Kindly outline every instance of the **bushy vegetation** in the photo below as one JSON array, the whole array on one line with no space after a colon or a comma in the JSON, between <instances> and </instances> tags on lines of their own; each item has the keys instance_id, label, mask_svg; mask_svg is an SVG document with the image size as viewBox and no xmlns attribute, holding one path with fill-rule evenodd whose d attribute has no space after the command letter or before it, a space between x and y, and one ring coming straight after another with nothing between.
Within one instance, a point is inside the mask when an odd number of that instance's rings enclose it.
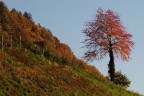
<instances>
[{"instance_id":1,"label":"bushy vegetation","mask_svg":"<svg viewBox=\"0 0 144 96\"><path fill-rule=\"evenodd\" d=\"M115 76L114 83L124 87L129 87L129 86L131 82L127 77L127 76L123 74L119 71L115 73Z\"/></svg>"},{"instance_id":2,"label":"bushy vegetation","mask_svg":"<svg viewBox=\"0 0 144 96\"><path fill-rule=\"evenodd\" d=\"M115 77L113 83L114 83L121 86L125 88L129 87L129 86L131 82L127 77L126 75L121 73L121 71L117 71L115 74ZM110 77L109 76L105 77L109 80L110 80Z\"/></svg>"},{"instance_id":3,"label":"bushy vegetation","mask_svg":"<svg viewBox=\"0 0 144 96\"><path fill-rule=\"evenodd\" d=\"M126 90L125 89L114 84L105 79L103 75L94 67L87 64L81 60L76 58L69 47L65 44L60 43L58 39L54 36L53 36L51 32L45 28L44 28L39 25L35 24L30 13L25 12L24 14L13 8L10 12L3 2L0 2L0 36L3 37L3 50L0 51L0 96L138 96L140 95ZM21 42L22 44L20 48L20 41L19 37L21 37ZM10 41L12 37L12 42ZM1 41L2 44L2 38Z\"/></svg>"}]
</instances>

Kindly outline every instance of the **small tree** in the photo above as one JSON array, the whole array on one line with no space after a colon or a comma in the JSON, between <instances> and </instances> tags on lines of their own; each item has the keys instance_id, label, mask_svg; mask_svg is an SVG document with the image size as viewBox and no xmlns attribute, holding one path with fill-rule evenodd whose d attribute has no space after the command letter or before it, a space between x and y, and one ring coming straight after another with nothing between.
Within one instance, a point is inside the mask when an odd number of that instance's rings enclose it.
<instances>
[{"instance_id":1,"label":"small tree","mask_svg":"<svg viewBox=\"0 0 144 96\"><path fill-rule=\"evenodd\" d=\"M120 57L123 61L128 61L130 56L131 48L132 48L134 44L132 40L131 42L132 35L126 32L125 27L121 24L119 15L111 10L103 11L103 9L98 9L96 17L94 21L89 22L86 24L87 28L83 30L83 32L86 36L87 38L82 42L86 44L85 45L84 47L88 49L88 51L86 51L84 55L84 59L87 61L92 61L96 59L99 60L103 58L108 54L109 54L110 60L108 66L109 69L108 72L112 82L113 80L114 82L115 69L114 58L114 54L116 57Z\"/></svg>"},{"instance_id":2,"label":"small tree","mask_svg":"<svg viewBox=\"0 0 144 96\"><path fill-rule=\"evenodd\" d=\"M127 88L127 86L128 88L131 82L127 77L127 76L123 74L119 71L118 70L115 74L115 76L114 83Z\"/></svg>"}]
</instances>

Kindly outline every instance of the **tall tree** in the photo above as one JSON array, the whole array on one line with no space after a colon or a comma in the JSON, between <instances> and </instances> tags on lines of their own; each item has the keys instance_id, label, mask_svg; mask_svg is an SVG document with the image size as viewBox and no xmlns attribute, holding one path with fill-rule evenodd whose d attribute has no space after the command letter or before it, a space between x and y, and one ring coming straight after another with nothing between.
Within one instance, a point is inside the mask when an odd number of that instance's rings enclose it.
<instances>
[{"instance_id":1,"label":"tall tree","mask_svg":"<svg viewBox=\"0 0 144 96\"><path fill-rule=\"evenodd\" d=\"M23 16L30 20L32 20L32 15L30 13L26 12L24 12Z\"/></svg>"},{"instance_id":2,"label":"tall tree","mask_svg":"<svg viewBox=\"0 0 144 96\"><path fill-rule=\"evenodd\" d=\"M9 22L9 11L7 7L4 2L0 1L0 23L4 31L9 31L10 27L8 24Z\"/></svg>"},{"instance_id":3,"label":"tall tree","mask_svg":"<svg viewBox=\"0 0 144 96\"><path fill-rule=\"evenodd\" d=\"M87 28L84 29L83 32L86 36L86 39L82 42L86 45L83 47L87 48L88 52L87 50L84 55L84 59L87 61L92 61L96 59L99 60L103 58L107 55L109 55L110 59L108 66L109 69L108 72L112 82L113 81L114 81L115 70L114 57L119 57L124 61L128 61L130 57L131 48L135 45L134 44L132 40L131 42L132 35L126 32L125 28L120 21L120 19L119 15L111 10L104 11L103 9L99 8L96 15L95 20L92 21L87 23L86 26Z\"/></svg>"}]
</instances>

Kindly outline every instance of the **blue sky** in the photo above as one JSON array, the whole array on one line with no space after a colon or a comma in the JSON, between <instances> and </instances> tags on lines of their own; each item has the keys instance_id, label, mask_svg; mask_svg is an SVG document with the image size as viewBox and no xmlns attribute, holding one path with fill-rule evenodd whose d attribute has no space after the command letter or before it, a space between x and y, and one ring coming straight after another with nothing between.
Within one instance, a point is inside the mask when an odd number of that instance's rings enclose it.
<instances>
[{"instance_id":1,"label":"blue sky","mask_svg":"<svg viewBox=\"0 0 144 96\"><path fill-rule=\"evenodd\" d=\"M84 26L85 22L93 20L97 10L100 7L104 9L110 9L118 13L120 16L122 23L127 29L127 31L133 35L133 41L135 42L135 46L133 50L132 51L131 58L129 62L123 62L119 59L115 59L116 69L116 70L120 70L123 72L122 73L126 74L128 78L132 81L130 86L129 89L144 94L144 75L143 77L144 69L144 56L143 58L144 48L144 11L143 13L144 8L143 3L144 5L144 0L112 0L0 0L4 2L6 2L5 3L9 9L14 8L22 12L26 11L31 13L33 17L33 19L36 23L40 23L43 26L51 30L54 35L59 38L60 41L69 45L74 53L78 58L82 57L85 50L81 48L83 45L81 42L85 39L84 35L81 31L86 27ZM109 57L108 56L103 59L103 60L99 61L95 61L89 64L96 66L99 70L101 72L106 76L107 74L107 69L108 71L107 65L109 61Z\"/></svg>"}]
</instances>

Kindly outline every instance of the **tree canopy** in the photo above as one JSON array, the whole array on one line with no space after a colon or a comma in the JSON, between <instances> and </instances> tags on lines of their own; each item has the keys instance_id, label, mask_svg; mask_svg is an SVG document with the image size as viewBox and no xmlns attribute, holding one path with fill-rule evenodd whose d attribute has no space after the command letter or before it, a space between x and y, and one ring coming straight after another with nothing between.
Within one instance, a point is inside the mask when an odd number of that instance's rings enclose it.
<instances>
[{"instance_id":1,"label":"tree canopy","mask_svg":"<svg viewBox=\"0 0 144 96\"><path fill-rule=\"evenodd\" d=\"M131 48L134 46L134 42L131 40L132 36L132 34L127 33L127 32L124 26L122 24L119 15L111 10L108 10L106 11L100 8L99 8L97 12L97 14L94 20L93 21L87 22L86 27L88 27L84 29L83 32L85 34L86 38L83 42L85 45L84 47L88 49L87 50L84 55L84 59L87 61L92 61L96 59L99 60L103 58L107 55L109 54L110 58L109 67L110 70L109 71L110 75L112 72L114 76L114 69L115 71L114 64L114 57L119 57L124 61L128 61L130 57Z\"/></svg>"},{"instance_id":2,"label":"tree canopy","mask_svg":"<svg viewBox=\"0 0 144 96\"><path fill-rule=\"evenodd\" d=\"M102 8L98 9L97 13L95 20L91 21L86 24L87 28L83 30L83 32L86 36L86 38L83 43L85 43L85 47L89 50L85 53L84 57L87 61L97 59L101 59L108 54L110 49L112 49L116 56L116 57L120 57L125 61L129 60L130 53L132 48L134 44L132 40L131 42L132 35L128 33L127 32L125 28L120 21L119 15L110 10L108 10L105 12Z\"/></svg>"}]
</instances>

